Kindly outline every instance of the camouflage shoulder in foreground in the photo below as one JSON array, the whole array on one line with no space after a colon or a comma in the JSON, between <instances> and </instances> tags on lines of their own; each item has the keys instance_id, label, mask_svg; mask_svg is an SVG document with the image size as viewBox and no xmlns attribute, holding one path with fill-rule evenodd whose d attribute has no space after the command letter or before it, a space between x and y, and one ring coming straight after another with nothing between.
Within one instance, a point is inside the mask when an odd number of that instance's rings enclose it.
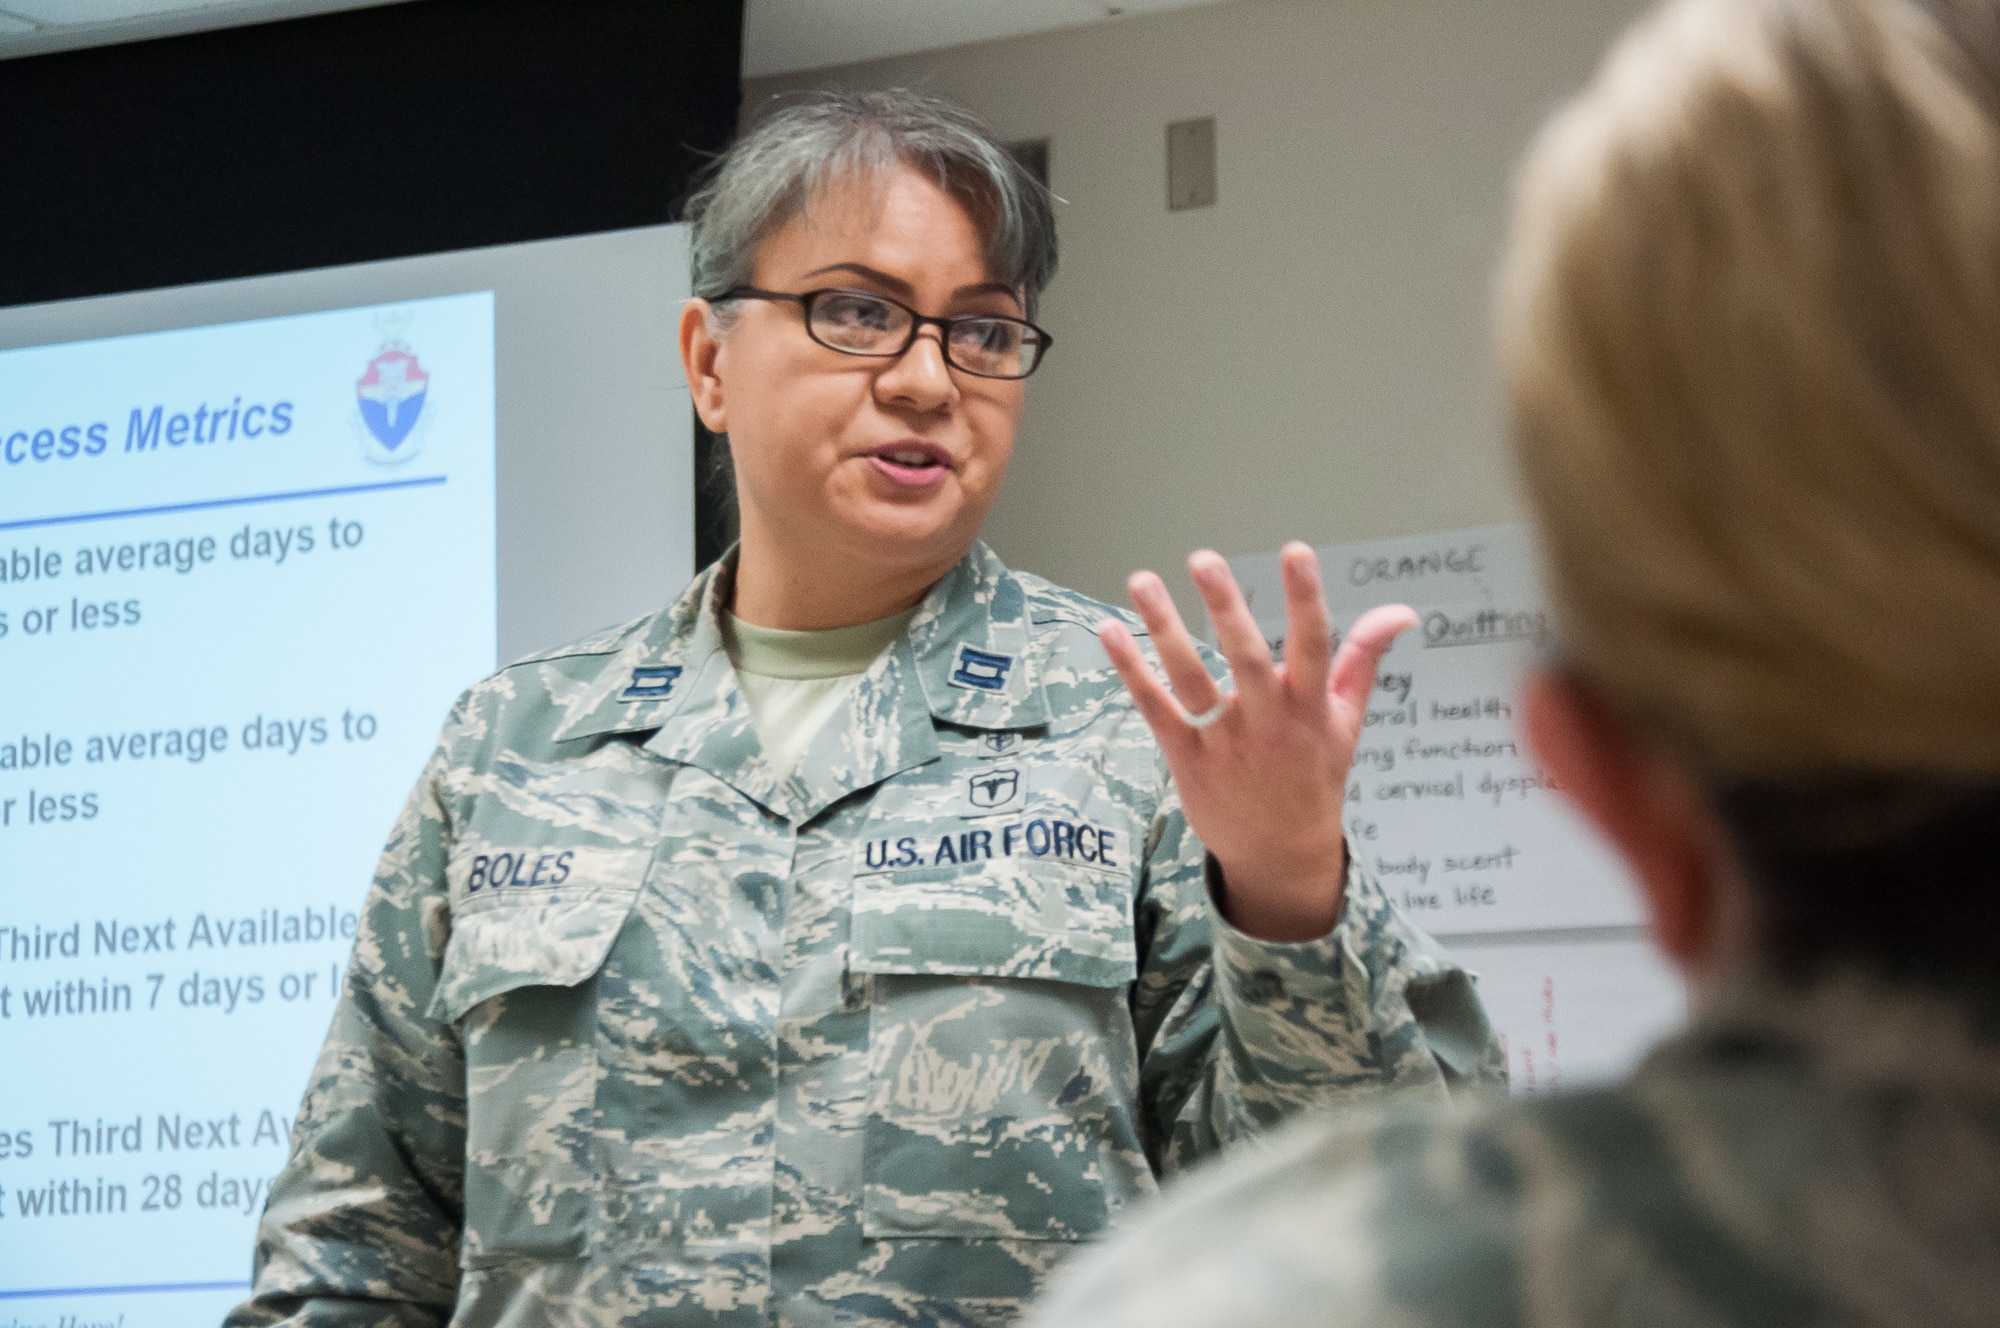
<instances>
[{"instance_id":1,"label":"camouflage shoulder in foreground","mask_svg":"<svg viewBox=\"0 0 2000 1328\"><path fill-rule=\"evenodd\" d=\"M1991 1322L2000 1276L2000 1050L1962 1010L1940 999L1849 980L1802 992L1753 983L1721 999L1694 1032L1664 1045L1625 1086L1431 1116L1406 1111L1308 1120L1190 1182L1111 1248L1073 1269L1034 1319L1038 1328L1278 1328L1636 1323L1663 1325L1981 1324Z\"/></svg>"},{"instance_id":2,"label":"camouflage shoulder in foreground","mask_svg":"<svg viewBox=\"0 0 2000 1328\"><path fill-rule=\"evenodd\" d=\"M1356 872L1344 921L1321 942L1273 946L1234 932L1213 916L1200 843L1188 832L1156 749L1094 637L1105 607L1005 568L980 548L938 585L789 772L767 763L718 629L726 564L662 614L506 668L467 692L384 852L339 1010L260 1234L255 1292L234 1323L369 1321L578 1324L1009 1324L1060 1262L1156 1192L1159 1176L1308 1107L1401 1089L1432 1096L1491 1077L1498 1058L1468 982Z\"/></svg>"}]
</instances>

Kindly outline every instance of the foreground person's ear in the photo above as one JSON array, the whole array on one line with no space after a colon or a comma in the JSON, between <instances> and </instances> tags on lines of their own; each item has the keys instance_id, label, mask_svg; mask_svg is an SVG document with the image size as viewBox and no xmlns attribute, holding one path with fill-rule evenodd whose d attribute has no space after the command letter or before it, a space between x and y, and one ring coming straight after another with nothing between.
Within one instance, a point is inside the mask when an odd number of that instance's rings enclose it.
<instances>
[{"instance_id":1,"label":"foreground person's ear","mask_svg":"<svg viewBox=\"0 0 2000 1328\"><path fill-rule=\"evenodd\" d=\"M1560 670L1533 669L1523 685L1525 731L1537 758L1567 799L1615 846L1636 877L1646 897L1657 941L1685 969L1701 969L1718 941L1718 893L1722 853L1712 817L1693 778L1657 745L1643 740L1585 681Z\"/></svg>"}]
</instances>

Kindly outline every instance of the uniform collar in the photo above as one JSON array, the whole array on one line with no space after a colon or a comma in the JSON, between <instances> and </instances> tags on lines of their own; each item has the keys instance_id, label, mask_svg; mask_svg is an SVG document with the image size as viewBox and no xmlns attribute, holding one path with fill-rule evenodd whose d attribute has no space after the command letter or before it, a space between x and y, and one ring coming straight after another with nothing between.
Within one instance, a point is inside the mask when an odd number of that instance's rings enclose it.
<instances>
[{"instance_id":1,"label":"uniform collar","mask_svg":"<svg viewBox=\"0 0 2000 1328\"><path fill-rule=\"evenodd\" d=\"M698 575L674 604L642 623L629 642L608 660L596 677L570 699L552 737L557 741L657 730L698 693L714 694L713 661L719 656L723 672L730 672L712 600L726 587L724 563L718 562Z\"/></svg>"},{"instance_id":2,"label":"uniform collar","mask_svg":"<svg viewBox=\"0 0 2000 1328\"><path fill-rule=\"evenodd\" d=\"M931 716L961 727L991 730L1019 730L1046 726L1051 719L1039 660L1032 650L1027 596L1021 583L983 543L976 543L963 560L933 587L906 633Z\"/></svg>"},{"instance_id":3,"label":"uniform collar","mask_svg":"<svg viewBox=\"0 0 2000 1328\"><path fill-rule=\"evenodd\" d=\"M1020 583L983 544L978 544L931 589L902 637L880 656L787 778L779 781L764 762L749 713L724 646L719 619L735 564L734 551L695 579L679 599L644 626L569 703L553 735L558 741L653 731L644 747L659 756L703 768L779 815L806 820L831 802L938 755L933 720L973 729L1008 730L1046 726L1050 717L1038 660L1032 655L1026 595Z\"/></svg>"}]
</instances>

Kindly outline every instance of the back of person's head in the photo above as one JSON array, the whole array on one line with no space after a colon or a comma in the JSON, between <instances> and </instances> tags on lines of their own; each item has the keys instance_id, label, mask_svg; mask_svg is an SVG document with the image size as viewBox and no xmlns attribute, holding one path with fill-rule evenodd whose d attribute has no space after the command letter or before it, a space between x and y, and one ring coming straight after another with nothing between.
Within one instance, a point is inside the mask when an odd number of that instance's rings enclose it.
<instances>
[{"instance_id":1,"label":"back of person's head","mask_svg":"<svg viewBox=\"0 0 2000 1328\"><path fill-rule=\"evenodd\" d=\"M2000 340L2000 0L1672 0L1620 43L1583 97L1552 121L1524 167L1496 313L1521 465L1542 538L1566 664L1635 729L1667 745L1707 786L1754 885L1768 958L1794 972L1856 961L1903 976L2000 991Z\"/></svg>"}]
</instances>

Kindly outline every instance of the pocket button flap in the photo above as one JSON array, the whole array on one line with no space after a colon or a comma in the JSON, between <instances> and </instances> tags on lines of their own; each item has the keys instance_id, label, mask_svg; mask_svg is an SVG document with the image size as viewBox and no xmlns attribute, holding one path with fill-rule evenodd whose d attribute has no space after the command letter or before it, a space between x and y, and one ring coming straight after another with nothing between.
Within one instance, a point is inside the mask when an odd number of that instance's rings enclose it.
<instances>
[{"instance_id":1,"label":"pocket button flap","mask_svg":"<svg viewBox=\"0 0 2000 1328\"><path fill-rule=\"evenodd\" d=\"M857 877L853 911L852 971L877 975L970 976L1055 980L1097 987L1120 987L1136 978L1136 949L1128 890L1124 878L1053 864L963 873L920 871Z\"/></svg>"},{"instance_id":2,"label":"pocket button flap","mask_svg":"<svg viewBox=\"0 0 2000 1328\"><path fill-rule=\"evenodd\" d=\"M637 890L523 897L493 896L459 908L452 920L450 937L429 1016L454 1023L481 1001L527 986L574 986L592 977L602 966L637 898Z\"/></svg>"}]
</instances>

